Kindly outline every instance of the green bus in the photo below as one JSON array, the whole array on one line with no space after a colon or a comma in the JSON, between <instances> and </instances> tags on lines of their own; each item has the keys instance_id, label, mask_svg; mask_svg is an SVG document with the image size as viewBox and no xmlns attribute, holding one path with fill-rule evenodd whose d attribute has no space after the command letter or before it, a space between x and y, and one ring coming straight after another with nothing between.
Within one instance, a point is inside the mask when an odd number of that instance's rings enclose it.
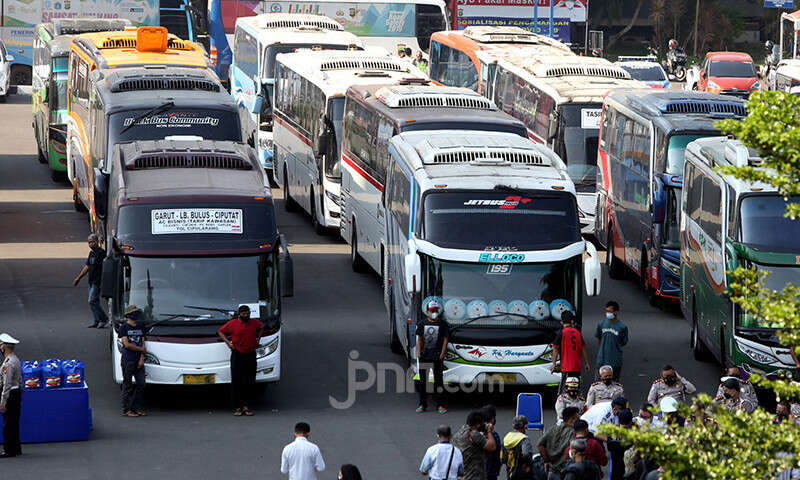
<instances>
[{"instance_id":1,"label":"green bus","mask_svg":"<svg viewBox=\"0 0 800 480\"><path fill-rule=\"evenodd\" d=\"M781 290L788 284L800 285L800 222L784 217L787 201L770 185L743 181L716 171L717 166L758 166L761 162L758 153L734 139L715 137L695 140L686 147L681 209L680 305L684 316L691 324L691 346L697 359L710 355L724 365L744 366L750 371L761 374L775 373L781 370L791 373L796 366L790 349L779 343L774 326L734 305L726 295L729 279L726 272L741 266L767 272L766 286L774 290ZM798 202L800 198L790 198L787 202Z\"/></svg>"},{"instance_id":2,"label":"green bus","mask_svg":"<svg viewBox=\"0 0 800 480\"><path fill-rule=\"evenodd\" d=\"M34 40L32 76L32 99L33 119L32 124L35 134L39 162L48 163L53 181L64 181L67 172L66 155L67 82L69 48L72 37L77 34L100 31L123 30L133 23L124 19L64 18L54 20L50 23L39 23L34 30Z\"/></svg>"}]
</instances>

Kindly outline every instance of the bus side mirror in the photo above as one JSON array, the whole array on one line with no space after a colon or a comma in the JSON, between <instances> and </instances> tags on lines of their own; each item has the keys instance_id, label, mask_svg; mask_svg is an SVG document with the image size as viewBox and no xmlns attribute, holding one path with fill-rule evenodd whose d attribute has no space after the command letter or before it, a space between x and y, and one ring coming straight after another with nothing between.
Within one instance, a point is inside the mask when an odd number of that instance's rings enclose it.
<instances>
[{"instance_id":1,"label":"bus side mirror","mask_svg":"<svg viewBox=\"0 0 800 480\"><path fill-rule=\"evenodd\" d=\"M7 54L6 57L6 62L8 63L12 63L15 61L15 57L13 55Z\"/></svg>"},{"instance_id":2,"label":"bus side mirror","mask_svg":"<svg viewBox=\"0 0 800 480\"><path fill-rule=\"evenodd\" d=\"M740 265L738 253L733 245L729 242L725 242L726 256L726 266L727 270L736 270Z\"/></svg>"},{"instance_id":3,"label":"bus side mirror","mask_svg":"<svg viewBox=\"0 0 800 480\"><path fill-rule=\"evenodd\" d=\"M664 212L666 205L666 191L660 181L655 180L653 183L653 195L651 207L652 224L661 224L664 220Z\"/></svg>"},{"instance_id":4,"label":"bus side mirror","mask_svg":"<svg viewBox=\"0 0 800 480\"><path fill-rule=\"evenodd\" d=\"M314 154L317 158L321 156L328 150L328 146L331 139L331 131L325 125L326 123L324 118L322 118L320 123L321 125L321 131L317 137L316 141L314 143Z\"/></svg>"},{"instance_id":5,"label":"bus side mirror","mask_svg":"<svg viewBox=\"0 0 800 480\"><path fill-rule=\"evenodd\" d=\"M293 297L293 261L288 250L288 243L284 235L280 235L278 249L279 247L278 259L281 290L281 296L286 297Z\"/></svg>"},{"instance_id":6,"label":"bus side mirror","mask_svg":"<svg viewBox=\"0 0 800 480\"><path fill-rule=\"evenodd\" d=\"M263 103L263 99L260 94L255 97L255 99L253 105L250 111L250 113L257 114L259 114L261 111Z\"/></svg>"},{"instance_id":7,"label":"bus side mirror","mask_svg":"<svg viewBox=\"0 0 800 480\"><path fill-rule=\"evenodd\" d=\"M108 256L103 260L100 293L101 297L106 298L114 297L117 287L117 282L119 273L120 261L115 257Z\"/></svg>"},{"instance_id":8,"label":"bus side mirror","mask_svg":"<svg viewBox=\"0 0 800 480\"><path fill-rule=\"evenodd\" d=\"M411 294L416 293L420 291L421 271L421 267L420 258L417 252L416 246L411 242L408 243L409 252L404 259L405 285L406 291Z\"/></svg>"},{"instance_id":9,"label":"bus side mirror","mask_svg":"<svg viewBox=\"0 0 800 480\"><path fill-rule=\"evenodd\" d=\"M558 124L559 116L557 112L553 111L550 115L550 120L548 130L548 138L550 139L555 137L557 133Z\"/></svg>"},{"instance_id":10,"label":"bus side mirror","mask_svg":"<svg viewBox=\"0 0 800 480\"><path fill-rule=\"evenodd\" d=\"M586 244L586 253L589 257L584 260L584 279L586 292L588 296L595 296L599 295L601 286L601 267L596 248L592 243L587 241Z\"/></svg>"},{"instance_id":11,"label":"bus side mirror","mask_svg":"<svg viewBox=\"0 0 800 480\"><path fill-rule=\"evenodd\" d=\"M94 168L94 175L95 179L94 184L94 210L98 218L105 219L107 214L108 194L108 188L109 178L108 174L102 172L99 168Z\"/></svg>"}]
</instances>

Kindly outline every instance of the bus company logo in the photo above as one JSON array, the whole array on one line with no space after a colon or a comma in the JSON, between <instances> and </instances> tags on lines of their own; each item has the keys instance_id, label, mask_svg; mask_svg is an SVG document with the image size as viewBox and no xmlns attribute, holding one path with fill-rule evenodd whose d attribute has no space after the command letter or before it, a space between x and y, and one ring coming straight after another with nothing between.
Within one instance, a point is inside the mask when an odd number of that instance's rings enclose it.
<instances>
[{"instance_id":1,"label":"bus company logo","mask_svg":"<svg viewBox=\"0 0 800 480\"><path fill-rule=\"evenodd\" d=\"M270 12L273 13L278 13L282 12L282 6L278 3L272 3L270 6Z\"/></svg>"},{"instance_id":2,"label":"bus company logo","mask_svg":"<svg viewBox=\"0 0 800 480\"><path fill-rule=\"evenodd\" d=\"M468 352L467 353L467 354L472 355L480 359L481 358L487 353L486 350L481 347L477 347L472 350Z\"/></svg>"},{"instance_id":3,"label":"bus company logo","mask_svg":"<svg viewBox=\"0 0 800 480\"><path fill-rule=\"evenodd\" d=\"M518 196L509 196L502 200L494 199L475 199L464 202L463 206L496 206L500 209L514 209L520 205L528 204L532 201L530 198Z\"/></svg>"},{"instance_id":4,"label":"bus company logo","mask_svg":"<svg viewBox=\"0 0 800 480\"><path fill-rule=\"evenodd\" d=\"M478 261L488 263L519 263L524 262L525 258L525 254L505 253L481 253L479 257Z\"/></svg>"},{"instance_id":5,"label":"bus company logo","mask_svg":"<svg viewBox=\"0 0 800 480\"><path fill-rule=\"evenodd\" d=\"M486 246L483 251L490 252L514 252L518 251L518 248L514 246Z\"/></svg>"},{"instance_id":6,"label":"bus company logo","mask_svg":"<svg viewBox=\"0 0 800 480\"><path fill-rule=\"evenodd\" d=\"M186 127L197 125L204 125L213 127L217 127L219 123L219 119L210 116L200 117L185 113L172 113L164 115L157 115L138 119L135 117L128 117L123 120L123 126L127 127L135 122L137 126L153 125L157 126Z\"/></svg>"}]
</instances>

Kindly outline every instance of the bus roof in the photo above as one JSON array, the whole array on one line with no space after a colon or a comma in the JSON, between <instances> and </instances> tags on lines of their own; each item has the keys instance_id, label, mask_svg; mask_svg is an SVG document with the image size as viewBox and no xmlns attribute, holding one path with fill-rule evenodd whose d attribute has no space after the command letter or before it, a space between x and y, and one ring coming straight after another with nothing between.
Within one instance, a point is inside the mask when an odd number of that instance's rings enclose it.
<instances>
[{"instance_id":1,"label":"bus roof","mask_svg":"<svg viewBox=\"0 0 800 480\"><path fill-rule=\"evenodd\" d=\"M320 88L326 96L344 95L348 87L352 85L373 85L377 82L383 81L387 84L396 83L405 78L414 78L423 79L427 78L426 74L409 62L387 53L381 55L368 51L348 51L325 50L321 51L301 51L277 55L276 61L282 64L311 81Z\"/></svg>"},{"instance_id":2,"label":"bus roof","mask_svg":"<svg viewBox=\"0 0 800 480\"><path fill-rule=\"evenodd\" d=\"M735 167L750 166L758 167L763 162L756 151L747 147L736 139L724 137L709 137L695 140L689 143L686 148L687 152L691 152L694 156L711 169L721 166L731 166ZM775 187L766 183L746 181L736 178L731 175L722 175L715 171L719 176L739 194L749 191L768 192L778 192ZM691 155L686 158L691 159Z\"/></svg>"},{"instance_id":3,"label":"bus roof","mask_svg":"<svg viewBox=\"0 0 800 480\"><path fill-rule=\"evenodd\" d=\"M480 52L492 60L514 56L528 56L536 54L543 54L557 56L576 56L567 45L557 40L516 27L470 26L463 30L442 31L434 33L431 39L465 52Z\"/></svg>"},{"instance_id":4,"label":"bus roof","mask_svg":"<svg viewBox=\"0 0 800 480\"><path fill-rule=\"evenodd\" d=\"M60 35L55 37L51 40L49 44L50 52L50 57L66 57L69 55L69 51L71 42L73 35Z\"/></svg>"},{"instance_id":5,"label":"bus roof","mask_svg":"<svg viewBox=\"0 0 800 480\"><path fill-rule=\"evenodd\" d=\"M266 13L253 16L241 17L236 20L236 24L253 32L264 31L269 31L277 29L295 29L304 27L314 29L322 29L343 31L342 25L329 17L324 15L308 14L286 13Z\"/></svg>"},{"instance_id":6,"label":"bus roof","mask_svg":"<svg viewBox=\"0 0 800 480\"><path fill-rule=\"evenodd\" d=\"M291 44L299 43L304 44L353 45L363 48L363 41L352 33L344 31L342 26L334 20L324 15L271 13L267 13L254 16L237 18L236 26L240 27L254 36L263 44L272 44L276 43Z\"/></svg>"},{"instance_id":7,"label":"bus roof","mask_svg":"<svg viewBox=\"0 0 800 480\"><path fill-rule=\"evenodd\" d=\"M155 64L174 65L198 67L209 67L209 62L202 47L190 41L182 40L173 34L167 34L166 42L161 43L162 36L167 32L163 27L141 27L136 30L96 32L78 35L73 38L72 42L73 48L78 48L93 59L101 67L116 67ZM166 47L164 51L155 51L151 48L154 41Z\"/></svg>"},{"instance_id":8,"label":"bus roof","mask_svg":"<svg viewBox=\"0 0 800 480\"><path fill-rule=\"evenodd\" d=\"M106 19L87 17L80 17L78 18L60 18L52 20L53 31L55 35L73 35L94 32L123 30L134 25L130 20L122 18L112 19Z\"/></svg>"}]
</instances>

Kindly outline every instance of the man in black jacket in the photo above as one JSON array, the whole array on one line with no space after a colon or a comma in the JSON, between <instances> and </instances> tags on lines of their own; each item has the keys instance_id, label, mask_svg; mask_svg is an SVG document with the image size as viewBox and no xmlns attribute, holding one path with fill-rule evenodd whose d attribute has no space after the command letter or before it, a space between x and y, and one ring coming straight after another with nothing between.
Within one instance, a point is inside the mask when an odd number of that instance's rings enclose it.
<instances>
[{"instance_id":1,"label":"man in black jacket","mask_svg":"<svg viewBox=\"0 0 800 480\"><path fill-rule=\"evenodd\" d=\"M563 480L600 480L602 475L599 467L593 462L585 458L586 442L584 439L575 439L571 441L569 453L572 460L563 470Z\"/></svg>"}]
</instances>

